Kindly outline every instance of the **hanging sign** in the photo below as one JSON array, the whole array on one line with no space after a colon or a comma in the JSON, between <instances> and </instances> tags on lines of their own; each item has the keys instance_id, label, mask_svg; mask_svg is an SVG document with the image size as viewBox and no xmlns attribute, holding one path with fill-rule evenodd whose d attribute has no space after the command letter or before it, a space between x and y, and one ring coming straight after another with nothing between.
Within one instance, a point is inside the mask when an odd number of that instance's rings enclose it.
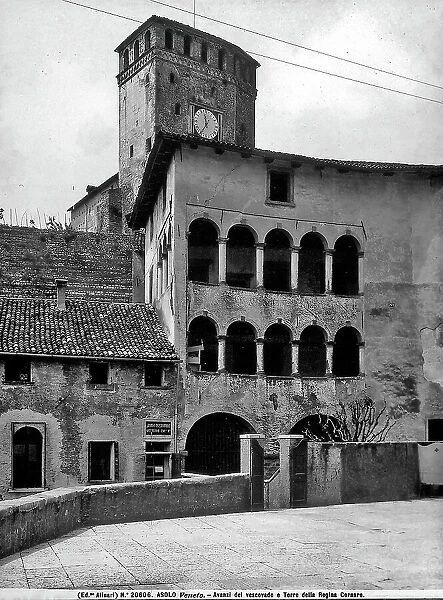
<instances>
[{"instance_id":1,"label":"hanging sign","mask_svg":"<svg viewBox=\"0 0 443 600\"><path fill-rule=\"evenodd\" d=\"M145 422L144 433L145 437L150 439L155 438L172 438L172 420L146 420Z\"/></svg>"}]
</instances>

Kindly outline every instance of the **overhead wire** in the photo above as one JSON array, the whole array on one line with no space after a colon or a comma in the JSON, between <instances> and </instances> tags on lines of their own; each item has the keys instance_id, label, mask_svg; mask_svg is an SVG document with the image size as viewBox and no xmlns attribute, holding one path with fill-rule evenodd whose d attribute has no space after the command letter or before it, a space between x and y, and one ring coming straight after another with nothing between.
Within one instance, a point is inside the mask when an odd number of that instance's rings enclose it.
<instances>
[{"instance_id":1,"label":"overhead wire","mask_svg":"<svg viewBox=\"0 0 443 600\"><path fill-rule=\"evenodd\" d=\"M407 92L357 79L301 64L247 50L248 53L260 57L322 74L379 89L439 104L443 104L443 101ZM60 0L63 2L81 7L97 12L139 23L143 23L144 21L108 11L73 1L74 0ZM197 16L229 26L272 39L278 39L260 33L208 17L202 15L196 14ZM361 64L360 66L382 71L382 72L441 89L443 89L443 87L418 80ZM193 14L192 12L185 9L178 8L172 5L155 0L148 0L186 13ZM332 55L327 55L336 58L350 62L354 62L347 59L341 59ZM280 39L279 41L297 46L291 42L286 42Z\"/></svg>"}]
</instances>

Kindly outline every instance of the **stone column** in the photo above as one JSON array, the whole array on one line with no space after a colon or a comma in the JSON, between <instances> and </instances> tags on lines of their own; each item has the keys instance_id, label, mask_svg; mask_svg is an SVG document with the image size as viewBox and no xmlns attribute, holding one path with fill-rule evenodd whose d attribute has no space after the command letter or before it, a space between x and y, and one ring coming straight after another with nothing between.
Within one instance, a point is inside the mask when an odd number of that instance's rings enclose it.
<instances>
[{"instance_id":1,"label":"stone column","mask_svg":"<svg viewBox=\"0 0 443 600\"><path fill-rule=\"evenodd\" d=\"M264 444L265 436L260 434L244 434L240 436L240 472L248 474L250 478L250 494L251 510L263 510L264 506Z\"/></svg>"},{"instance_id":2,"label":"stone column","mask_svg":"<svg viewBox=\"0 0 443 600\"><path fill-rule=\"evenodd\" d=\"M334 250L330 249L326 249L325 252L325 293L332 293L332 272L333 254Z\"/></svg>"},{"instance_id":3,"label":"stone column","mask_svg":"<svg viewBox=\"0 0 443 600\"><path fill-rule=\"evenodd\" d=\"M225 356L226 340L226 336L222 335L218 335L218 371L223 373L226 369L225 364Z\"/></svg>"},{"instance_id":4,"label":"stone column","mask_svg":"<svg viewBox=\"0 0 443 600\"><path fill-rule=\"evenodd\" d=\"M358 293L363 295L364 291L365 280L364 275L364 253L359 251L358 256Z\"/></svg>"},{"instance_id":5,"label":"stone column","mask_svg":"<svg viewBox=\"0 0 443 600\"><path fill-rule=\"evenodd\" d=\"M327 342L326 347L326 375L332 375L333 359L333 355L334 343L332 342Z\"/></svg>"},{"instance_id":6,"label":"stone column","mask_svg":"<svg viewBox=\"0 0 443 600\"><path fill-rule=\"evenodd\" d=\"M298 268L299 254L300 246L293 246L291 249L291 289L293 292L297 292L298 286Z\"/></svg>"},{"instance_id":7,"label":"stone column","mask_svg":"<svg viewBox=\"0 0 443 600\"><path fill-rule=\"evenodd\" d=\"M365 345L362 341L359 345L359 372L360 376L364 376L365 374Z\"/></svg>"},{"instance_id":8,"label":"stone column","mask_svg":"<svg viewBox=\"0 0 443 600\"><path fill-rule=\"evenodd\" d=\"M256 341L257 364L257 369L256 367L257 374L264 374L264 362L263 353L264 339L262 338L257 338Z\"/></svg>"},{"instance_id":9,"label":"stone column","mask_svg":"<svg viewBox=\"0 0 443 600\"><path fill-rule=\"evenodd\" d=\"M256 288L263 288L263 275L264 255L264 251L265 243L255 243L256 251Z\"/></svg>"},{"instance_id":10,"label":"stone column","mask_svg":"<svg viewBox=\"0 0 443 600\"><path fill-rule=\"evenodd\" d=\"M226 283L226 246L228 239L219 237L218 240L218 256L219 264L218 268L219 272L219 283Z\"/></svg>"},{"instance_id":11,"label":"stone column","mask_svg":"<svg viewBox=\"0 0 443 600\"><path fill-rule=\"evenodd\" d=\"M299 362L299 340L294 340L292 343L292 376L298 376L299 374L298 364Z\"/></svg>"},{"instance_id":12,"label":"stone column","mask_svg":"<svg viewBox=\"0 0 443 600\"><path fill-rule=\"evenodd\" d=\"M278 439L280 447L280 483L278 491L278 498L277 500L279 508L291 508L291 488L290 471L291 449L298 446L304 439L303 435L291 435L280 435Z\"/></svg>"}]
</instances>

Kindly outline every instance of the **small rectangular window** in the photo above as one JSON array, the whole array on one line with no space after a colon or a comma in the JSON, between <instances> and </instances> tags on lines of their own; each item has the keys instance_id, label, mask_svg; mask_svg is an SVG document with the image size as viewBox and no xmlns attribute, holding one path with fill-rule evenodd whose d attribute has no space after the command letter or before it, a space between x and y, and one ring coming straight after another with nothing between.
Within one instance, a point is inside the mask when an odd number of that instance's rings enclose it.
<instances>
[{"instance_id":1,"label":"small rectangular window","mask_svg":"<svg viewBox=\"0 0 443 600\"><path fill-rule=\"evenodd\" d=\"M15 356L13 357L5 358L5 364L4 379L5 383L31 383L31 361L26 358Z\"/></svg>"},{"instance_id":2,"label":"small rectangular window","mask_svg":"<svg viewBox=\"0 0 443 600\"><path fill-rule=\"evenodd\" d=\"M134 153L134 150L133 145L130 145L129 152L129 156L132 157L133 157Z\"/></svg>"},{"instance_id":3,"label":"small rectangular window","mask_svg":"<svg viewBox=\"0 0 443 600\"><path fill-rule=\"evenodd\" d=\"M98 362L93 362L89 364L89 372L90 378L89 382L92 384L108 384L109 368L109 363L102 361L96 361Z\"/></svg>"},{"instance_id":4,"label":"small rectangular window","mask_svg":"<svg viewBox=\"0 0 443 600\"><path fill-rule=\"evenodd\" d=\"M152 138L150 137L146 139L146 151L147 153L151 151L152 147Z\"/></svg>"},{"instance_id":5,"label":"small rectangular window","mask_svg":"<svg viewBox=\"0 0 443 600\"><path fill-rule=\"evenodd\" d=\"M163 384L163 366L158 363L145 363L144 380L144 385L148 387L161 387Z\"/></svg>"},{"instance_id":6,"label":"small rectangular window","mask_svg":"<svg viewBox=\"0 0 443 600\"><path fill-rule=\"evenodd\" d=\"M269 201L274 202L278 202L285 203L290 202L290 174L286 172L276 171L269 171Z\"/></svg>"},{"instance_id":7,"label":"small rectangular window","mask_svg":"<svg viewBox=\"0 0 443 600\"><path fill-rule=\"evenodd\" d=\"M427 437L428 441L443 441L443 419L428 419L428 435Z\"/></svg>"},{"instance_id":8,"label":"small rectangular window","mask_svg":"<svg viewBox=\"0 0 443 600\"><path fill-rule=\"evenodd\" d=\"M113 481L118 480L118 443L111 441L96 441L88 443L88 481Z\"/></svg>"}]
</instances>

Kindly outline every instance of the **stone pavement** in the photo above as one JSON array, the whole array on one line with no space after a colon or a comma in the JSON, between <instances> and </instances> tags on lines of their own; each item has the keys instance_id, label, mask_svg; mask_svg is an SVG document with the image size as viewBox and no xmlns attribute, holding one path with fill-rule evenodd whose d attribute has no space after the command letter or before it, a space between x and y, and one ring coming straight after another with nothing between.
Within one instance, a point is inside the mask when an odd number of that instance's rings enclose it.
<instances>
[{"instance_id":1,"label":"stone pavement","mask_svg":"<svg viewBox=\"0 0 443 600\"><path fill-rule=\"evenodd\" d=\"M443 589L443 499L427 499L414 501L345 505L140 522L84 528L1 560L0 565L0 587L44 588L207 589L397 589Z\"/></svg>"}]
</instances>

